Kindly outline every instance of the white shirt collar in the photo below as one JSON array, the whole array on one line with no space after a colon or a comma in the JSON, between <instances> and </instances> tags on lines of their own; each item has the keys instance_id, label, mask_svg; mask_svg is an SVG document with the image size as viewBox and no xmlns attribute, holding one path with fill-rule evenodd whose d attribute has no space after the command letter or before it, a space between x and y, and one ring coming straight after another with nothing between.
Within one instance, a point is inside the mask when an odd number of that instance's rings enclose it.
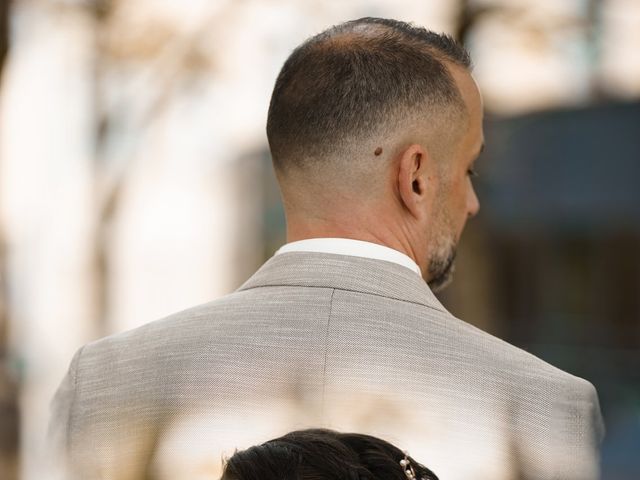
<instances>
[{"instance_id":1,"label":"white shirt collar","mask_svg":"<svg viewBox=\"0 0 640 480\"><path fill-rule=\"evenodd\" d=\"M410 269L420 276L422 275L419 267L410 257L403 253L385 246L365 241L343 238L313 238L293 242L286 244L276 251L275 255L291 252L312 252L354 256L386 261L394 263Z\"/></svg>"}]
</instances>

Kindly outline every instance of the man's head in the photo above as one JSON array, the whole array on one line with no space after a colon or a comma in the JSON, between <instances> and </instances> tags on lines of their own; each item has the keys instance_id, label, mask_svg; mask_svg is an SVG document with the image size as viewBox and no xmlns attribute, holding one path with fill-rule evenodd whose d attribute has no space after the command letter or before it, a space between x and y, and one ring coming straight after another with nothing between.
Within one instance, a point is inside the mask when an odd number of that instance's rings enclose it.
<instances>
[{"instance_id":1,"label":"man's head","mask_svg":"<svg viewBox=\"0 0 640 480\"><path fill-rule=\"evenodd\" d=\"M478 90L469 72L470 60L467 52L449 37L393 20L366 18L338 25L309 39L295 50L285 63L276 82L269 110L267 132L275 169L281 186L287 216L289 240L326 236L337 236L372 241L407 253L419 264L426 280L434 287L444 284L450 275L456 245L467 218L478 210L478 203L469 179L468 171L482 144L482 107Z\"/></svg>"}]
</instances>

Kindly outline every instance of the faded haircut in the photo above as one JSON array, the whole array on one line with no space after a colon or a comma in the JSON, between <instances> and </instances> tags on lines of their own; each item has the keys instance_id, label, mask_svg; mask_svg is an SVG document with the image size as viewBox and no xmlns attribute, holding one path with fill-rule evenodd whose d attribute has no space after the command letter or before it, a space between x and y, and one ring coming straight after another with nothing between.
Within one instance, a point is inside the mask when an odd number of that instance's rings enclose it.
<instances>
[{"instance_id":1,"label":"faded haircut","mask_svg":"<svg viewBox=\"0 0 640 480\"><path fill-rule=\"evenodd\" d=\"M420 115L437 123L466 115L466 110L460 93L447 67L446 62L471 70L471 60L467 51L450 36L437 33L396 20L366 17L337 25L310 38L294 50L284 64L276 81L269 108L267 124L267 135L275 170L300 169L347 152L347 146L359 143L373 134L402 126L402 122ZM430 125L430 129L455 128L450 125Z\"/></svg>"}]
</instances>

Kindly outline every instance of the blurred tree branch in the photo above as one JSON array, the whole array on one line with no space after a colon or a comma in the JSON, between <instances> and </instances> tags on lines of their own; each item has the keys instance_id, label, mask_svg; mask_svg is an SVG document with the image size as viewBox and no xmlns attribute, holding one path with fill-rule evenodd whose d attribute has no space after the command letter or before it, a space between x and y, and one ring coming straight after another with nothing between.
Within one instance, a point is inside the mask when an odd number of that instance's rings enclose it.
<instances>
[{"instance_id":1,"label":"blurred tree branch","mask_svg":"<svg viewBox=\"0 0 640 480\"><path fill-rule=\"evenodd\" d=\"M109 238L109 229L119 210L123 189L133 165L138 147L137 143L121 146L115 160L108 157L114 132L114 126L123 119L113 117L125 115L133 120L127 128L135 133L135 138L144 138L145 134L163 114L175 96L180 84L193 76L210 74L215 68L215 60L209 52L203 50L207 37L221 22L221 18L233 11L233 4L205 16L192 32L179 32L173 24L153 19L145 19L138 25L126 9L131 5L122 0L96 0L91 5L91 14L95 23L94 99L95 125L95 175L97 198L95 263L95 285L98 301L97 310L102 316L99 320L98 328L106 328L106 313L110 294L108 290ZM153 78L153 83L147 86L152 89L153 96L135 98L125 89L116 96L115 102L108 103L106 99L109 86L109 70L118 68L122 65L128 65L134 73L129 75L128 82L135 75Z\"/></svg>"},{"instance_id":2,"label":"blurred tree branch","mask_svg":"<svg viewBox=\"0 0 640 480\"><path fill-rule=\"evenodd\" d=\"M19 438L18 385L10 370L7 345L8 339L7 270L6 241L5 227L0 216L0 477L7 480L17 480L17 463ZM9 47L9 14L12 0L0 0L0 80L3 75L5 62Z\"/></svg>"}]
</instances>

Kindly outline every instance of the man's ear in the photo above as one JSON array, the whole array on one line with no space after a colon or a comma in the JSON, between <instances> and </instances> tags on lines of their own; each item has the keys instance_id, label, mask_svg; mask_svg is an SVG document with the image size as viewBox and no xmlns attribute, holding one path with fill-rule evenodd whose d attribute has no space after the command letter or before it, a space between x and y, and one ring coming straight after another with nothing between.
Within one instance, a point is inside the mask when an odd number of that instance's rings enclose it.
<instances>
[{"instance_id":1,"label":"man's ear","mask_svg":"<svg viewBox=\"0 0 640 480\"><path fill-rule=\"evenodd\" d=\"M421 218L426 212L424 205L431 195L430 191L433 187L428 181L429 163L432 161L427 152L420 144L412 144L401 153L399 158L398 181L398 188L401 201L406 209L416 218Z\"/></svg>"}]
</instances>

